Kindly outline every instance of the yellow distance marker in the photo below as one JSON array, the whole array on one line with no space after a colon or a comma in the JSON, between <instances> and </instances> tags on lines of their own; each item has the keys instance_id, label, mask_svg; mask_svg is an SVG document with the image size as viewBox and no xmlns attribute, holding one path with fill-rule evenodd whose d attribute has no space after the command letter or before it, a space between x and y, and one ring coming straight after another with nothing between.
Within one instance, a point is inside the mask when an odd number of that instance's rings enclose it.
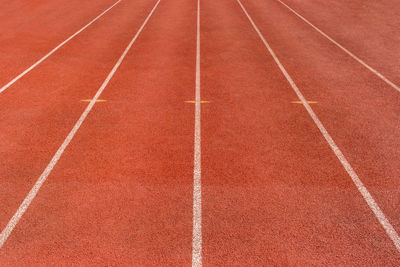
<instances>
[{"instance_id":1,"label":"yellow distance marker","mask_svg":"<svg viewBox=\"0 0 400 267\"><path fill-rule=\"evenodd\" d=\"M93 100L91 99L85 99L80 101L84 102L90 102ZM107 101L102 99L98 99L94 102L105 102Z\"/></svg>"},{"instance_id":2,"label":"yellow distance marker","mask_svg":"<svg viewBox=\"0 0 400 267\"><path fill-rule=\"evenodd\" d=\"M186 103L196 103L196 101L183 101ZM210 103L210 101L200 101L200 103Z\"/></svg>"},{"instance_id":3,"label":"yellow distance marker","mask_svg":"<svg viewBox=\"0 0 400 267\"><path fill-rule=\"evenodd\" d=\"M303 104L302 101L293 101L290 103L297 104ZM309 104L313 104L318 103L317 101L305 101Z\"/></svg>"}]
</instances>

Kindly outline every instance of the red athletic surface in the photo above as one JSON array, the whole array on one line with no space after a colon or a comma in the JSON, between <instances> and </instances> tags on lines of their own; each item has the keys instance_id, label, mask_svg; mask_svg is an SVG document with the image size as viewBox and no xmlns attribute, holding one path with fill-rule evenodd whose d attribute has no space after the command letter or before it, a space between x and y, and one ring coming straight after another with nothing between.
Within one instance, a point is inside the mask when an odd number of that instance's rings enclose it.
<instances>
[{"instance_id":1,"label":"red athletic surface","mask_svg":"<svg viewBox=\"0 0 400 267\"><path fill-rule=\"evenodd\" d=\"M210 102L201 104L202 206L203 262L204 266L291 266L295 265L346 266L396 266L400 264L399 253L302 105L292 103L297 97L249 22L236 0L201 0L201 99ZM186 266L191 264L192 242L194 104L184 102L195 98L196 23L197 1L177 0L161 0L160 4L100 98L107 101L96 104L26 212L0 251L0 265L53 265ZM329 41L275 0L242 0L243 4L307 100L318 102L311 106L396 230L400 232L400 180L400 94ZM0 231L4 228L88 104L80 100L92 98L157 1L123 1L0 95ZM0 1L0 88L111 5L113 1L18 1ZM375 4L358 1L309 1L287 0L287 4L396 84L400 84L398 17L400 7L394 0Z\"/></svg>"}]
</instances>

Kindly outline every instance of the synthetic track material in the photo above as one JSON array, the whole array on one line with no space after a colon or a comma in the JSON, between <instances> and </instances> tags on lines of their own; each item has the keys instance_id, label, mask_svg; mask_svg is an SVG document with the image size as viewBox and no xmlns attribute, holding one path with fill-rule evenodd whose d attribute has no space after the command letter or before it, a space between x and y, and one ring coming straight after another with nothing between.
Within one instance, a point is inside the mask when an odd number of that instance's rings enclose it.
<instances>
[{"instance_id":1,"label":"synthetic track material","mask_svg":"<svg viewBox=\"0 0 400 267\"><path fill-rule=\"evenodd\" d=\"M74 126L47 166L34 185L16 212L7 225L3 230L0 235L0 248L1 248L11 233L14 228L25 212L39 191L41 187L61 157L64 151L72 140L78 130L86 118L100 96L119 67L129 51L148 21L161 0L158 1L136 34L128 45L119 59L103 83L98 90L95 95Z\"/></svg>"},{"instance_id":2,"label":"synthetic track material","mask_svg":"<svg viewBox=\"0 0 400 267\"><path fill-rule=\"evenodd\" d=\"M242 265L334 265L393 264L399 260L396 249L364 201L304 108L300 105L290 103L297 98L255 31L247 31L251 25L238 4L227 1L202 1L202 99L211 101L212 105L203 106L202 121L202 133L203 243L204 264L219 265L237 264ZM274 40L277 35L288 36L288 28L280 29L281 21L276 21ZM283 50L289 46L300 47L294 40L276 45ZM309 67L297 58L297 69ZM271 18L259 10L258 15ZM320 58L326 55L318 53L314 56ZM352 65L359 66L351 58ZM388 88L395 96L395 90ZM292 34L298 34L297 28Z\"/></svg>"},{"instance_id":3,"label":"synthetic track material","mask_svg":"<svg viewBox=\"0 0 400 267\"><path fill-rule=\"evenodd\" d=\"M92 20L87 24L76 32L61 43L37 61L32 65L17 76L5 85L4 86L0 88L0 93L4 92L6 89L13 85L13 84L24 76L31 71L41 63L45 60L62 47L76 36L79 34L95 22L114 7L115 6L120 3L121 0L119 0Z\"/></svg>"},{"instance_id":4,"label":"synthetic track material","mask_svg":"<svg viewBox=\"0 0 400 267\"><path fill-rule=\"evenodd\" d=\"M353 181L359 191L387 233L400 253L400 238L398 234L386 217L379 206L366 188L354 170L332 138L322 123L314 112L293 80L281 63L272 49L261 33L240 1L241 0L237 0L239 4L251 23L255 30L284 75L309 114L335 154Z\"/></svg>"},{"instance_id":5,"label":"synthetic track material","mask_svg":"<svg viewBox=\"0 0 400 267\"><path fill-rule=\"evenodd\" d=\"M102 96L107 101L95 105L93 111L82 126L14 232L0 252L4 262L11 263L16 258L29 264L52 262L61 260L66 263L100 264L139 264L188 265L191 261L192 225L193 162L187 159L193 158L194 105L184 102L194 99L196 26L196 4L185 1L162 1L140 37ZM149 11L149 7L154 5L154 0L146 3L124 2L123 8L111 16L105 28L115 24L115 18L140 18ZM47 247L51 243L54 247L41 257L32 257ZM134 21L120 28L131 31L137 30ZM66 235L77 244L72 249L63 240ZM82 100L91 96L86 94L80 98L74 97L82 108ZM178 83L170 83L171 78L183 75ZM50 218L45 210L50 204L53 210ZM60 240L53 240L54 236L60 236ZM76 156L85 159L76 161Z\"/></svg>"},{"instance_id":6,"label":"synthetic track material","mask_svg":"<svg viewBox=\"0 0 400 267\"><path fill-rule=\"evenodd\" d=\"M279 0L276 0L286 7L297 16L302 19L302 20L313 28L323 36L326 38L351 57L355 60L373 73L380 78L386 83L396 90L400 92L400 87L395 84L379 72L366 63L347 49L333 39L302 16L283 2Z\"/></svg>"},{"instance_id":7,"label":"synthetic track material","mask_svg":"<svg viewBox=\"0 0 400 267\"><path fill-rule=\"evenodd\" d=\"M279 58L307 99L319 102L312 107L367 188L395 228L399 223L399 212L395 207L399 199L399 194L395 188L399 185L398 180L393 178L400 175L399 169L400 163L396 160L400 155L400 145L396 138L400 133L400 123L398 106L400 102L398 92L381 82L377 77L339 50L314 30L298 20L293 14L280 4L272 1L268 2L248 1L245 5L264 36L268 36L268 40ZM391 65L391 61L379 63L385 71ZM265 16L266 9L269 15ZM388 53L385 50L379 53ZM291 28L290 32L284 31ZM300 37L302 41L298 43Z\"/></svg>"},{"instance_id":8,"label":"synthetic track material","mask_svg":"<svg viewBox=\"0 0 400 267\"><path fill-rule=\"evenodd\" d=\"M0 228L4 228L84 110L89 99L92 109L0 251L0 262L5 265L39 266L60 263L67 265L137 265L141 266L230 265L255 266L276 265L399 266L400 255L303 105L306 100L365 185L395 229L399 228L400 145L399 93L353 59L277 1L246 0L241 2L285 69L304 96L300 101L237 2L230 0L205 0L197 1L175 0L162 1L102 94L100 103L93 96L156 3L154 0L123 1L108 13L2 94L0 98L0 178ZM0 81L11 79L112 3L108 1L31 1L26 7L16 0L0 9L0 25L9 25L0 38L0 55L6 67L0 70ZM393 0L383 3L337 0L315 0L305 1L286 0L285 2L344 46L398 84L396 35L390 34L393 25L398 24ZM196 189L196 159L200 159L200 142L196 153L196 122L200 123L201 114L201 166L201 194ZM201 242L196 241L196 217L201 219ZM57 17L57 6L62 6L69 21ZM10 20L5 19L3 12L10 15Z\"/></svg>"}]
</instances>

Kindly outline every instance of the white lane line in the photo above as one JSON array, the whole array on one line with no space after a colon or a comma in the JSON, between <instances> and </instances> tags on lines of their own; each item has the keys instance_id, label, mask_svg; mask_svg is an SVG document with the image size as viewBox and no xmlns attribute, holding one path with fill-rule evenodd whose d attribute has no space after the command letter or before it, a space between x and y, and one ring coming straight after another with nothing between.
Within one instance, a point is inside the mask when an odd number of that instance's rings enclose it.
<instances>
[{"instance_id":1,"label":"white lane line","mask_svg":"<svg viewBox=\"0 0 400 267\"><path fill-rule=\"evenodd\" d=\"M155 10L161 0L158 1L153 8L121 56L97 92L68 135L51 160L30 191L16 212L3 230L0 235L0 248L2 247L24 213L27 209L37 194L42 185L45 181L69 144L85 119L95 104L97 100L121 64L130 49L140 34Z\"/></svg>"},{"instance_id":2,"label":"white lane line","mask_svg":"<svg viewBox=\"0 0 400 267\"><path fill-rule=\"evenodd\" d=\"M344 47L329 36L302 16L286 4L280 0L275 0L279 2L287 8L293 13L313 28L323 36L334 44L346 53L351 57L358 62L377 76L393 88L400 92L400 87L392 82L383 75L366 63L358 57Z\"/></svg>"},{"instance_id":3,"label":"white lane line","mask_svg":"<svg viewBox=\"0 0 400 267\"><path fill-rule=\"evenodd\" d=\"M194 145L194 157L193 186L193 221L192 244L192 267L198 267L202 266L202 234L201 225L202 217L201 213L202 209L201 198L201 132L201 118L200 83L200 0L197 0L197 20L196 55L196 70L195 93L195 122Z\"/></svg>"},{"instance_id":4,"label":"white lane line","mask_svg":"<svg viewBox=\"0 0 400 267\"><path fill-rule=\"evenodd\" d=\"M119 0L87 24L82 28L72 35L67 39L61 43L47 54L36 62L31 66L27 69L21 73L8 83L2 87L0 89L0 94L29 72L36 67L50 56L59 49L76 36L83 31L97 20L122 1L123 0Z\"/></svg>"},{"instance_id":5,"label":"white lane line","mask_svg":"<svg viewBox=\"0 0 400 267\"><path fill-rule=\"evenodd\" d=\"M241 0L237 0L243 11L246 15L255 30L280 69L303 104L307 111L335 154L363 197L366 202L375 215L378 220L385 230L387 234L393 242L399 253L400 251L400 239L397 233L376 202L357 175L341 151L325 128L304 97L273 51L248 13L240 1Z\"/></svg>"}]
</instances>

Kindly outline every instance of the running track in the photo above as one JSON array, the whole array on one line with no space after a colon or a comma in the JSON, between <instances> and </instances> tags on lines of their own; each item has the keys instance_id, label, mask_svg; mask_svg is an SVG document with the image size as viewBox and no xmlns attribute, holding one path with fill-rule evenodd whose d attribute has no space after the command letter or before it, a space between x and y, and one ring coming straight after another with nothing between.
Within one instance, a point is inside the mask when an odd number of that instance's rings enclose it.
<instances>
[{"instance_id":1,"label":"running track","mask_svg":"<svg viewBox=\"0 0 400 267\"><path fill-rule=\"evenodd\" d=\"M61 1L29 1L0 1L0 128L0 265L31 265L246 266L328 265L395 266L400 265L400 213L400 140L400 86L399 6L394 0L372 3L362 1L230 0Z\"/></svg>"}]
</instances>

